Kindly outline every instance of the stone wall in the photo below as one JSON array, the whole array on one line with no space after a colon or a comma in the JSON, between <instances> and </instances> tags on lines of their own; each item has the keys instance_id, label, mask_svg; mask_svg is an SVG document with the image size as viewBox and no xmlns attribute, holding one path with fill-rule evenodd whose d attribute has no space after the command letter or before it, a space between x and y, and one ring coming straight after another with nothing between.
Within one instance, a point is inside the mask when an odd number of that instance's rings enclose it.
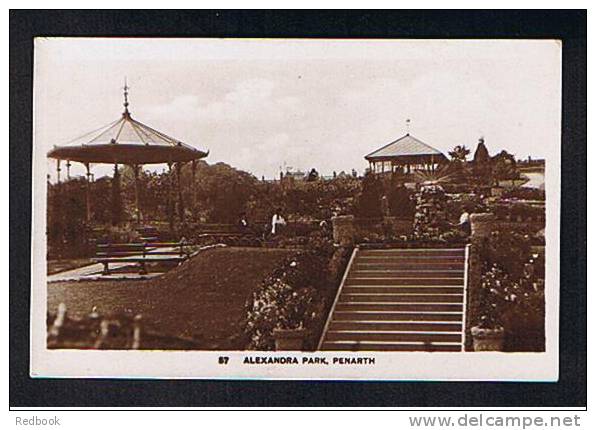
<instances>
[{"instance_id":1,"label":"stone wall","mask_svg":"<svg viewBox=\"0 0 596 430\"><path fill-rule=\"evenodd\" d=\"M412 220L386 216L381 219L359 219L349 215L345 216L339 216L332 218L334 244L345 246L350 246L355 243L397 240L404 236L408 237L412 234L413 224Z\"/></svg>"}]
</instances>

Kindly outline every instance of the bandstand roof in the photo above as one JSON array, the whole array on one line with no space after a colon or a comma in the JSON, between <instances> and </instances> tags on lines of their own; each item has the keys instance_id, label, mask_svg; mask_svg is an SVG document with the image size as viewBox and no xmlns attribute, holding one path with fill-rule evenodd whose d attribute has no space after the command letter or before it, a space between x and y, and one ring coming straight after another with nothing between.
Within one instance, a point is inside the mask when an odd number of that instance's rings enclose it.
<instances>
[{"instance_id":1,"label":"bandstand roof","mask_svg":"<svg viewBox=\"0 0 596 430\"><path fill-rule=\"evenodd\" d=\"M388 160L398 158L407 158L409 159L419 157L425 158L433 156L437 157L437 161L442 158L446 158L443 153L427 144L412 136L408 133L400 138L380 148L365 156L365 159L372 161Z\"/></svg>"},{"instance_id":2,"label":"bandstand roof","mask_svg":"<svg viewBox=\"0 0 596 430\"><path fill-rule=\"evenodd\" d=\"M125 86L125 94L124 111L119 119L98 129L84 135L62 146L56 146L46 155L50 158L87 163L131 164L152 164L182 162L192 161L206 157L209 153L197 149L151 127L133 119L128 109L127 91L128 87Z\"/></svg>"}]
</instances>

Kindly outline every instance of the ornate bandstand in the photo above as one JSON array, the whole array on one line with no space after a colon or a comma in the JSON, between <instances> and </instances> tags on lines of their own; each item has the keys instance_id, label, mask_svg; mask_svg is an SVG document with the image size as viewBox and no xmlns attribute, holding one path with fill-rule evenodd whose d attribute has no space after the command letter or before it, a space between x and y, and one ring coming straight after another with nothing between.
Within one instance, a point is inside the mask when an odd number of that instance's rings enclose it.
<instances>
[{"instance_id":1,"label":"ornate bandstand","mask_svg":"<svg viewBox=\"0 0 596 430\"><path fill-rule=\"evenodd\" d=\"M180 217L183 218L180 173L184 165L188 163L192 165L192 183L194 183L196 161L206 157L209 153L200 150L153 128L133 118L129 110L128 93L129 88L125 82L124 91L124 110L120 118L113 122L73 140L62 146L56 146L47 154L48 158L56 159L57 180L60 184L61 163L65 163L67 176L70 177L70 169L72 161L83 164L86 169L86 218L89 223L92 218L92 211L90 195L90 189L92 181L91 165L96 164L110 164L114 166L113 188L119 190L119 165L129 165L134 173L135 207L135 221L140 224L142 217L142 208L139 204L139 177L144 165L167 164L170 174L170 197L173 191L173 176L176 175L177 181Z\"/></svg>"}]
</instances>

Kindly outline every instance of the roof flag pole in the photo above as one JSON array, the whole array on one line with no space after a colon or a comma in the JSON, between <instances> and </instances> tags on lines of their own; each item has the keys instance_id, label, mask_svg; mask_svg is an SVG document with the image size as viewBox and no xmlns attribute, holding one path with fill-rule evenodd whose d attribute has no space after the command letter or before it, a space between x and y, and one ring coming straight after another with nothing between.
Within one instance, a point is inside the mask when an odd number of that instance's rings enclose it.
<instances>
[{"instance_id":1,"label":"roof flag pole","mask_svg":"<svg viewBox=\"0 0 596 430\"><path fill-rule=\"evenodd\" d=\"M123 103L125 110L125 114L128 115L129 113L128 108L129 104L128 99L128 91L130 88L127 84L127 79L125 76L124 81L124 88L123 86L124 94L124 103Z\"/></svg>"}]
</instances>

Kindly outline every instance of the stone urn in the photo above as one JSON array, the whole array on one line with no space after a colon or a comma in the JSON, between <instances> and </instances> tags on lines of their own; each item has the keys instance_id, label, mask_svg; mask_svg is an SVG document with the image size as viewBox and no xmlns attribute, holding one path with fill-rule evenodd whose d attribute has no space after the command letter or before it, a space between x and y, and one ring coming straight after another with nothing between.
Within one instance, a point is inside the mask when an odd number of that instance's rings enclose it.
<instances>
[{"instance_id":1,"label":"stone urn","mask_svg":"<svg viewBox=\"0 0 596 430\"><path fill-rule=\"evenodd\" d=\"M304 344L305 339L308 333L307 329L273 329L273 336L275 340L275 351L299 351L303 350Z\"/></svg>"},{"instance_id":2,"label":"stone urn","mask_svg":"<svg viewBox=\"0 0 596 430\"><path fill-rule=\"evenodd\" d=\"M476 326L471 328L471 333L473 340L473 345L474 351L503 351L505 332L503 327L487 328L483 328Z\"/></svg>"}]
</instances>

